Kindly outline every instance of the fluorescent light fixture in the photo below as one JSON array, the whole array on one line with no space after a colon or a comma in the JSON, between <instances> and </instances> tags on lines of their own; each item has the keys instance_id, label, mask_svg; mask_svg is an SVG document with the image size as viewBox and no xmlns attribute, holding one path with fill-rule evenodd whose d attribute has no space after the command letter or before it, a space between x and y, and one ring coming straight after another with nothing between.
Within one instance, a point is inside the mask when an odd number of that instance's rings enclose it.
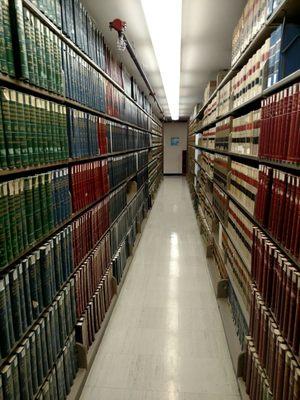
<instances>
[{"instance_id":1,"label":"fluorescent light fixture","mask_svg":"<svg viewBox=\"0 0 300 400\"><path fill-rule=\"evenodd\" d=\"M141 2L145 16L161 75L166 95L170 113L173 120L179 120L179 115L180 78L181 60L181 31L182 9L182 0L141 0Z\"/></svg>"}]
</instances>

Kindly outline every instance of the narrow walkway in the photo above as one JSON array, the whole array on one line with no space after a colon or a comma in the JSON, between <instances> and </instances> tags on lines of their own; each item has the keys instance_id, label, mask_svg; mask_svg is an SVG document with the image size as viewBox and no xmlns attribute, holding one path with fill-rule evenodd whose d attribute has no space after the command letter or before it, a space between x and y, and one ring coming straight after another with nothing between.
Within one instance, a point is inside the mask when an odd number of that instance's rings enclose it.
<instances>
[{"instance_id":1,"label":"narrow walkway","mask_svg":"<svg viewBox=\"0 0 300 400\"><path fill-rule=\"evenodd\" d=\"M187 183L183 177L165 177L148 220L134 258L84 389L81 400L239 400L238 391L221 321L206 265L206 260L191 202Z\"/></svg>"}]
</instances>

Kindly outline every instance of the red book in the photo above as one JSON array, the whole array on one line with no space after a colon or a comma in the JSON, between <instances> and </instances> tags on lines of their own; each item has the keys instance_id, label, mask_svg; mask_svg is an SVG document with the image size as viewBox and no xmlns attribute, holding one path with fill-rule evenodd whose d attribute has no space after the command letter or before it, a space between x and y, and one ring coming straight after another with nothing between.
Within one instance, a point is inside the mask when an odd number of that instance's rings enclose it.
<instances>
[{"instance_id":1,"label":"red book","mask_svg":"<svg viewBox=\"0 0 300 400\"><path fill-rule=\"evenodd\" d=\"M287 154L287 160L294 162L299 162L300 158L300 143L299 132L300 116L300 112L299 91L299 82L293 85L292 90L291 111L290 124L289 139L290 137L289 144Z\"/></svg>"}]
</instances>

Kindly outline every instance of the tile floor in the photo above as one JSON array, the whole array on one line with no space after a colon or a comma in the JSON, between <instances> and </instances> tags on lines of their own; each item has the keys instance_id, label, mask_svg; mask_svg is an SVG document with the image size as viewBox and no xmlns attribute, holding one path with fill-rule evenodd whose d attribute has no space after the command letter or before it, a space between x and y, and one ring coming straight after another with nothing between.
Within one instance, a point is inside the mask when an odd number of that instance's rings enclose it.
<instances>
[{"instance_id":1,"label":"tile floor","mask_svg":"<svg viewBox=\"0 0 300 400\"><path fill-rule=\"evenodd\" d=\"M165 177L148 220L120 295L81 396L82 400L240 400L238 390L217 305L207 269L206 260L191 202L187 183L185 179L180 177Z\"/></svg>"}]
</instances>

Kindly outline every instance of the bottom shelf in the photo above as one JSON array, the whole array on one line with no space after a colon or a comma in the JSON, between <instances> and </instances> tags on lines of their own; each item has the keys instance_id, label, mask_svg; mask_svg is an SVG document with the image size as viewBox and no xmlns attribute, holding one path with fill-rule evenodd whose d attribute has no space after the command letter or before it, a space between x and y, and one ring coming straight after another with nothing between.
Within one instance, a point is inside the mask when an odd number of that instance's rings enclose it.
<instances>
[{"instance_id":1,"label":"bottom shelf","mask_svg":"<svg viewBox=\"0 0 300 400\"><path fill-rule=\"evenodd\" d=\"M141 225L138 229L138 231L131 255L128 257L123 273L122 279L116 289L116 293L112 300L108 310L103 321L102 325L100 329L97 333L94 341L90 347L88 351L86 356L87 360L86 364L86 368L79 368L75 379L71 388L71 390L67 397L67 400L79 400L89 373L98 350L106 329L115 305L127 275L129 269L133 259L147 221L150 210L148 213L143 220Z\"/></svg>"}]
</instances>

